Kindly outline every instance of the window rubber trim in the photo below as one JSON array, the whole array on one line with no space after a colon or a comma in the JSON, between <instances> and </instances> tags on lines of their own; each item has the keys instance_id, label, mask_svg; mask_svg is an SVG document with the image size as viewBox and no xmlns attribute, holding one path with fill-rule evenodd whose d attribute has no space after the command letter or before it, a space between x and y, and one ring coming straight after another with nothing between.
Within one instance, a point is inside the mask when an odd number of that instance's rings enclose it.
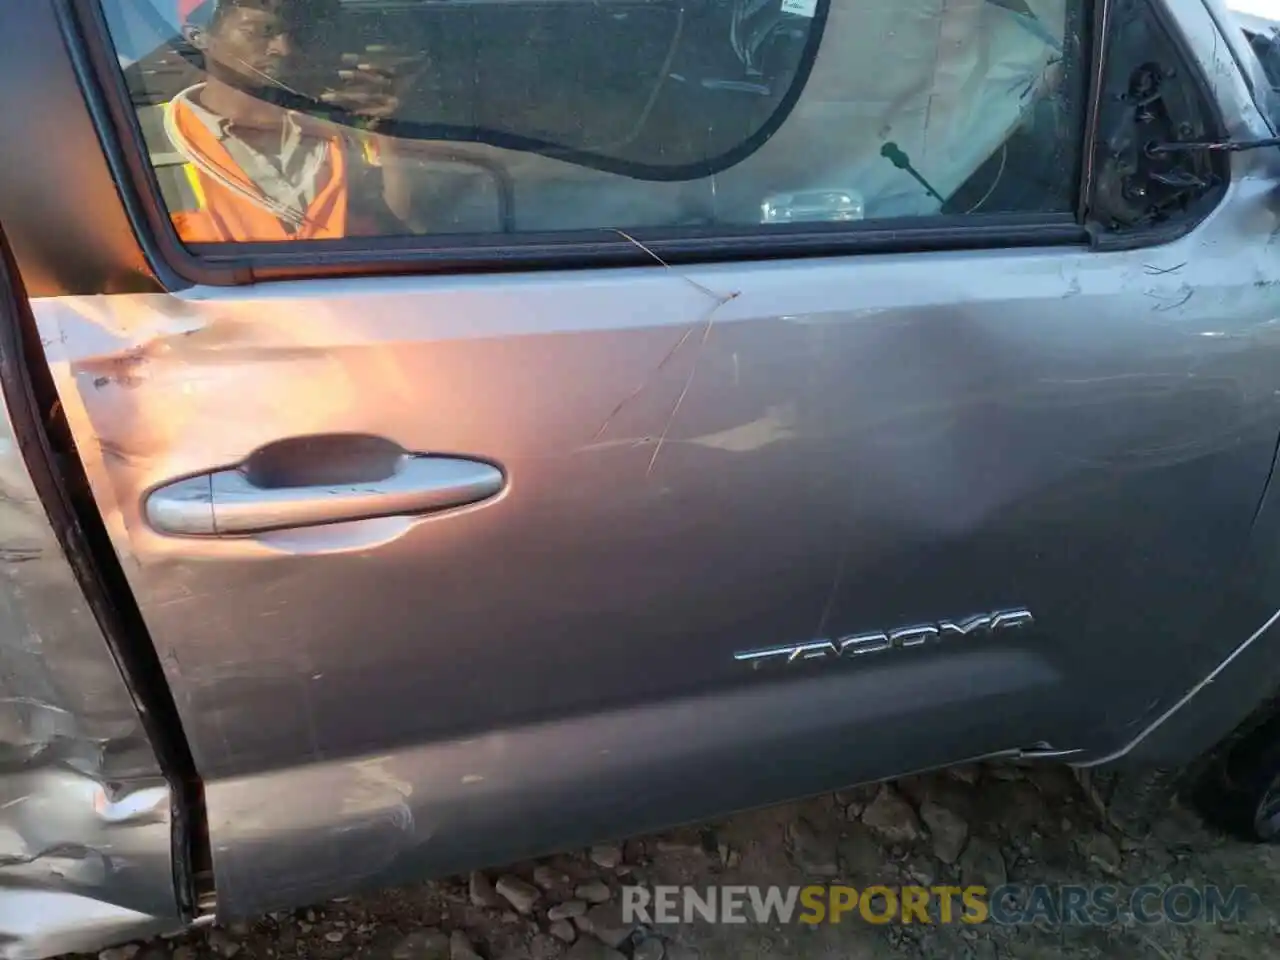
<instances>
[{"instance_id":1,"label":"window rubber trim","mask_svg":"<svg viewBox=\"0 0 1280 960\"><path fill-rule=\"evenodd\" d=\"M112 174L138 242L162 286L173 292L195 285L235 286L270 280L473 272L501 272L648 265L656 261L683 263L1068 245L1088 245L1091 234L1073 213L914 217L867 221L852 230L845 224L799 224L771 229L708 227L616 230L606 228L573 232L469 235L354 238L331 241L186 245L181 242L165 206L111 42L99 0L53 0L63 29L66 46Z\"/></svg>"}]
</instances>

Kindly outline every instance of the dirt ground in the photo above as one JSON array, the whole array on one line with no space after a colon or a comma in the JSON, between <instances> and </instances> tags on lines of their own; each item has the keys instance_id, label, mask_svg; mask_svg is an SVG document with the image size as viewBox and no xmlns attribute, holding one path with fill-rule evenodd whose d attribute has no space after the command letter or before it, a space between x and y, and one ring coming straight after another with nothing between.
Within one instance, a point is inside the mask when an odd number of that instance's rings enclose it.
<instances>
[{"instance_id":1,"label":"dirt ground","mask_svg":"<svg viewBox=\"0 0 1280 960\"><path fill-rule=\"evenodd\" d=\"M1250 846L1207 831L1190 812L1175 805L1144 836L1129 836L1066 768L1001 765L964 768L738 815L673 833L621 841L525 864L353 898L163 940L104 950L99 960L201 960L205 958L427 960L808 960L1067 958L1074 960L1253 960L1280 956L1280 846ZM623 884L762 885L844 884L996 885L1008 884L1115 884L1121 895L1141 884L1245 887L1245 912L1235 920L1140 924L1124 915L1109 925L1062 924L868 923L855 912L837 924L768 923L623 924L619 901Z\"/></svg>"}]
</instances>

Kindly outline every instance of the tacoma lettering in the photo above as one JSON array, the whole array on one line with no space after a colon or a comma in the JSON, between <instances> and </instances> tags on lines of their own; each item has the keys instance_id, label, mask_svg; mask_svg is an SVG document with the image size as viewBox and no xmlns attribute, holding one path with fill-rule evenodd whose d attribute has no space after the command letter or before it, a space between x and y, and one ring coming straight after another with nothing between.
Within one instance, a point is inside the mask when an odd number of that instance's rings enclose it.
<instances>
[{"instance_id":1,"label":"tacoma lettering","mask_svg":"<svg viewBox=\"0 0 1280 960\"><path fill-rule=\"evenodd\" d=\"M958 640L983 638L1027 627L1034 623L1034 616L1025 608L1014 608L960 618L901 627L886 631L874 631L848 635L835 640L819 639L788 645L736 653L735 660L756 666L818 660L833 661L841 659L851 660L867 655Z\"/></svg>"}]
</instances>

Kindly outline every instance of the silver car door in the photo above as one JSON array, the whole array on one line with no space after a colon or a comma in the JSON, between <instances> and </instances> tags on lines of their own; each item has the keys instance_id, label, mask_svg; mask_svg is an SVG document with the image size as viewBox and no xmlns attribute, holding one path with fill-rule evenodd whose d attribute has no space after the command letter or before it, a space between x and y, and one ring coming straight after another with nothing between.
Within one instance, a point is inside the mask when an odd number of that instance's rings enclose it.
<instances>
[{"instance_id":1,"label":"silver car door","mask_svg":"<svg viewBox=\"0 0 1280 960\"><path fill-rule=\"evenodd\" d=\"M440 219L416 237L180 245L158 201L213 209L181 191L191 158L151 139L167 132L110 55L99 14L81 11L88 100L118 122L99 126L111 156L145 158L168 172L122 183L164 291L47 297L34 306L66 416L118 557L166 672L205 790L218 910L226 915L327 897L350 886L453 870L995 752L1083 757L1120 746L1255 628L1223 614L1223 577L1238 560L1271 467L1279 422L1270 287L1280 272L1265 239L1268 157L1242 153L1228 166L1194 153L1152 171L1132 126L1153 110L1153 136L1261 135L1268 129L1206 10L1195 0L1116 4L1111 61L1095 74L1084 4L872 3L788 4L753 34L751 5L730 5L741 18L656 63L637 39L636 71L657 71L653 104L625 99L574 123L492 106L493 95L524 96L513 78L470 99L475 129L405 116L379 162L404 164ZM589 71L614 69L612 19L579 22L559 7L538 24ZM734 103L712 155L675 134ZM401 29L430 35L445 5L395 4ZM656 38L688 12L675 3L651 25ZM468 36L512 28L478 12ZM639 139L612 136L626 109ZM775 98L750 109L727 94Z\"/></svg>"}]
</instances>

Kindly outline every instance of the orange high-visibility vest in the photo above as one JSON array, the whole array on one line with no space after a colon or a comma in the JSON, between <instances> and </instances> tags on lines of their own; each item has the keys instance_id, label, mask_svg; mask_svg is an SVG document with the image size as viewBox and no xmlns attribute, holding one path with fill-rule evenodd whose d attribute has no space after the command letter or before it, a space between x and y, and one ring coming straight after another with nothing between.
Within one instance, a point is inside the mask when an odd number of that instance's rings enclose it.
<instances>
[{"instance_id":1,"label":"orange high-visibility vest","mask_svg":"<svg viewBox=\"0 0 1280 960\"><path fill-rule=\"evenodd\" d=\"M182 241L188 243L243 242L284 242L290 240L343 238L347 233L348 183L342 138L334 137L329 141L325 180L306 211L306 221L292 234L274 213L223 185L200 169L198 164L187 164L199 209L188 211L171 211L171 218ZM223 176L259 195L260 191L239 167L216 137L182 99L171 105L175 126L187 149Z\"/></svg>"}]
</instances>

